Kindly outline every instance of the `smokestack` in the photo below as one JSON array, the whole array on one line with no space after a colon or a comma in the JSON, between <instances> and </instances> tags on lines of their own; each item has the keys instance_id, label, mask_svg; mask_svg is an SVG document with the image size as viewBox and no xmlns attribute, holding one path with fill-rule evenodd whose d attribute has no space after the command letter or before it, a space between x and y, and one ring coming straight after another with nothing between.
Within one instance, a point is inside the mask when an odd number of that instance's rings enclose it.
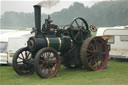
<instances>
[{"instance_id":1,"label":"smokestack","mask_svg":"<svg viewBox=\"0 0 128 85\"><path fill-rule=\"evenodd\" d=\"M34 5L34 9L35 21L35 26L37 30L37 31L36 35L40 35L41 33L41 6L39 5Z\"/></svg>"}]
</instances>

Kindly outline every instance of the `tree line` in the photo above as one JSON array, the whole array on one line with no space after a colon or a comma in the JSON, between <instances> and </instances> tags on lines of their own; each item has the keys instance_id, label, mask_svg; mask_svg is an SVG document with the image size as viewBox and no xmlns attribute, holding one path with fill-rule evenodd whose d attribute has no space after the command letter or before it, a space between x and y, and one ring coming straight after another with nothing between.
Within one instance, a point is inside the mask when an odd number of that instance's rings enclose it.
<instances>
[{"instance_id":1,"label":"tree line","mask_svg":"<svg viewBox=\"0 0 128 85\"><path fill-rule=\"evenodd\" d=\"M115 26L124 25L128 25L128 1L124 1L126 0L122 1L105 1L94 4L93 6L89 8L90 7L85 6L81 3L76 2L71 6L67 9L64 9L58 12L52 13L51 16L51 18L55 21L53 22L59 25L64 25L68 24L76 17L83 17L88 23L89 24L93 24L100 27L107 26ZM0 24L3 28L4 26L9 27L34 27L34 13L15 12L5 12L1 17L0 22ZM47 18L47 16L46 14L42 14L41 20L43 25L45 18Z\"/></svg>"}]
</instances>

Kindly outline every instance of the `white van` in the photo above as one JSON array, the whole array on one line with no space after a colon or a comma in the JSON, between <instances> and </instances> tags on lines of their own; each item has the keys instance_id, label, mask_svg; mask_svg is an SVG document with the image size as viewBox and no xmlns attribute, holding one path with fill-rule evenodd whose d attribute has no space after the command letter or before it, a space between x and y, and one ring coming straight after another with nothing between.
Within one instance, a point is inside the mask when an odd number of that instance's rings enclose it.
<instances>
[{"instance_id":1,"label":"white van","mask_svg":"<svg viewBox=\"0 0 128 85\"><path fill-rule=\"evenodd\" d=\"M7 34L14 32L16 30L6 30L0 29L0 65L3 64L7 64L8 63L7 59L8 61L7 57L8 55L7 51L8 41L8 37L9 37L11 36Z\"/></svg>"},{"instance_id":2,"label":"white van","mask_svg":"<svg viewBox=\"0 0 128 85\"><path fill-rule=\"evenodd\" d=\"M98 28L98 30L96 36L102 36L104 38L108 38L108 45L109 43L111 45L111 49L109 53L109 54L111 58L117 58L128 59L128 26L120 26L116 27L104 27Z\"/></svg>"},{"instance_id":3,"label":"white van","mask_svg":"<svg viewBox=\"0 0 128 85\"><path fill-rule=\"evenodd\" d=\"M12 64L12 60L15 52L19 49L27 46L27 42L29 38L30 37L34 35L30 34L27 34L29 35L25 35L18 37L13 37L8 39L8 50L7 48L8 56L8 64Z\"/></svg>"},{"instance_id":4,"label":"white van","mask_svg":"<svg viewBox=\"0 0 128 85\"><path fill-rule=\"evenodd\" d=\"M10 54L10 52L8 52L8 42L11 40L8 40L15 37L16 38L17 37L22 38L22 36L29 34L30 34L30 31L14 30L8 30L0 29L0 64L6 64L10 63L10 58L8 57ZM18 45L14 43L14 42L10 44L9 43L9 47L11 44L13 46ZM9 63L8 61L9 59Z\"/></svg>"}]
</instances>

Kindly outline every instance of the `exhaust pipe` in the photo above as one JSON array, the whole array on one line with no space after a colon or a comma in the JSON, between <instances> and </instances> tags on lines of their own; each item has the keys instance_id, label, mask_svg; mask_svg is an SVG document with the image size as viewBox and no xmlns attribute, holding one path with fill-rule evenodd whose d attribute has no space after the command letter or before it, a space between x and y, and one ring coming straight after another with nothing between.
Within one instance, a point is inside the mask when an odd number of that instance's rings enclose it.
<instances>
[{"instance_id":1,"label":"exhaust pipe","mask_svg":"<svg viewBox=\"0 0 128 85\"><path fill-rule=\"evenodd\" d=\"M36 34L34 35L38 36L41 35L41 6L39 5L34 5L34 10L35 22L35 27L37 30Z\"/></svg>"}]
</instances>

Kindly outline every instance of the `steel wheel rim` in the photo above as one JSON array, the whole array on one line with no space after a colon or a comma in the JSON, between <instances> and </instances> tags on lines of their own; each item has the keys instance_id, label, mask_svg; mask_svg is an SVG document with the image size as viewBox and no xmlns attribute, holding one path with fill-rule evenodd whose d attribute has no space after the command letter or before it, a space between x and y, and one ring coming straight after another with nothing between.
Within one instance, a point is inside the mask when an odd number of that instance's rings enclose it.
<instances>
[{"instance_id":1,"label":"steel wheel rim","mask_svg":"<svg viewBox=\"0 0 128 85\"><path fill-rule=\"evenodd\" d=\"M104 69L107 63L108 59L108 48L106 43L102 38L98 37L94 37L94 39L93 37L89 43L88 47L87 48L87 53L86 60L87 64L90 69L95 71L96 70ZM105 56L101 56L101 54L103 55Z\"/></svg>"},{"instance_id":2,"label":"steel wheel rim","mask_svg":"<svg viewBox=\"0 0 128 85\"><path fill-rule=\"evenodd\" d=\"M60 65L60 61L57 53L50 49L45 49L45 50L41 52L40 57L38 59L39 63L38 64L38 68L40 68L39 71L41 75L44 75L42 76L46 78L55 76L59 69ZM50 58L50 54L53 54L55 56L51 57L57 60L54 62L53 62L49 60ZM48 59L48 60L45 59L49 58Z\"/></svg>"}]
</instances>

